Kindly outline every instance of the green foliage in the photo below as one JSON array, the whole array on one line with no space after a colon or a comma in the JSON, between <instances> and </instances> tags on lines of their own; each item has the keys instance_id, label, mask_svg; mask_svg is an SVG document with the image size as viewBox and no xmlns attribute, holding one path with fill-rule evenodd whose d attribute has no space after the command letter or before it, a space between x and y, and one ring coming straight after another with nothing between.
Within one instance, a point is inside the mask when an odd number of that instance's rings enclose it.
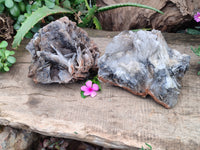
<instances>
[{"instance_id":1,"label":"green foliage","mask_svg":"<svg viewBox=\"0 0 200 150\"><path fill-rule=\"evenodd\" d=\"M27 18L28 17L39 8L45 6L51 9L52 8L54 8L56 4L59 4L59 0L34 0L36 1L28 0L0 0L0 13L4 13L10 15L14 21L14 28L16 31L20 28L22 24ZM34 33L38 31L39 30L32 30L34 31L29 31L25 37L30 38L32 37ZM41 24L40 22L39 24ZM48 20L47 21L48 23Z\"/></svg>"},{"instance_id":2,"label":"green foliage","mask_svg":"<svg viewBox=\"0 0 200 150\"><path fill-rule=\"evenodd\" d=\"M86 98L87 96L84 95L84 91L81 91L80 93L82 98Z\"/></svg>"},{"instance_id":3,"label":"green foliage","mask_svg":"<svg viewBox=\"0 0 200 150\"><path fill-rule=\"evenodd\" d=\"M96 17L95 15L100 12L101 12L117 8L122 7L128 7L126 6L137 7L144 8L153 10L162 14L164 14L163 12L159 10L149 6L136 3L124 3L112 5L98 8L96 5L93 5L91 8L89 5L87 1L88 0L85 0L85 6L87 7L88 11L84 18L82 19L82 23L79 24L80 27L87 27L91 24L91 20L94 25L95 25L96 29L101 30L102 28L100 23Z\"/></svg>"},{"instance_id":4,"label":"green foliage","mask_svg":"<svg viewBox=\"0 0 200 150\"><path fill-rule=\"evenodd\" d=\"M56 6L52 9L47 8L49 7L44 6L41 8L37 9L37 11L33 12L22 24L22 25L19 30L18 30L13 42L12 45L13 48L17 48L17 45L18 47L21 41L31 28L35 25L42 19L47 16L50 15L58 13L72 13L71 11L64 9L58 6Z\"/></svg>"},{"instance_id":5,"label":"green foliage","mask_svg":"<svg viewBox=\"0 0 200 150\"><path fill-rule=\"evenodd\" d=\"M198 56L200 56L200 44L198 48L195 48L191 47L191 50Z\"/></svg>"},{"instance_id":6,"label":"green foliage","mask_svg":"<svg viewBox=\"0 0 200 150\"><path fill-rule=\"evenodd\" d=\"M198 48L193 48L191 45L191 50L198 56L200 57L200 44ZM199 75L200 77L200 71L198 71L197 75ZM200 62L197 63L200 64Z\"/></svg>"},{"instance_id":7,"label":"green foliage","mask_svg":"<svg viewBox=\"0 0 200 150\"><path fill-rule=\"evenodd\" d=\"M102 30L102 27L98 19L96 18L98 17L93 17L93 22L95 25L96 29L101 30Z\"/></svg>"},{"instance_id":8,"label":"green foliage","mask_svg":"<svg viewBox=\"0 0 200 150\"><path fill-rule=\"evenodd\" d=\"M134 3L124 3L98 8L96 4L96 0L90 0L90 3L88 3L88 0L34 0L36 1L28 0L0 0L0 12L6 13L11 15L10 16L15 20L14 28L17 32L17 34L14 39L13 46L15 48L19 45L21 41L24 37L31 38L35 32L37 32L41 26L41 22L45 22L44 18L49 15L51 15L57 13L68 13L68 17L73 20L74 19L78 22L78 26L83 27L94 27L99 30L102 29L101 25L96 16L99 12L105 11L121 7L125 7L129 6L134 7L139 7L153 10L163 14L163 12L156 9L155 8L140 4ZM47 11L43 11L43 10L43 9ZM52 19L49 20L52 21ZM47 19L48 21L48 16Z\"/></svg>"},{"instance_id":9,"label":"green foliage","mask_svg":"<svg viewBox=\"0 0 200 150\"><path fill-rule=\"evenodd\" d=\"M187 28L186 31L186 33L193 35L200 35L200 31L197 29Z\"/></svg>"},{"instance_id":10,"label":"green foliage","mask_svg":"<svg viewBox=\"0 0 200 150\"><path fill-rule=\"evenodd\" d=\"M100 12L113 9L121 7L125 7L129 6L134 7L138 7L142 8L149 9L153 10L162 14L165 14L163 12L155 8L149 6L136 3L120 3L122 4L108 5L110 6L100 7L98 10L98 12Z\"/></svg>"},{"instance_id":11,"label":"green foliage","mask_svg":"<svg viewBox=\"0 0 200 150\"><path fill-rule=\"evenodd\" d=\"M101 91L102 90L100 82L98 79L98 76L96 76L91 80L93 84L97 84L99 87L99 91Z\"/></svg>"},{"instance_id":12,"label":"green foliage","mask_svg":"<svg viewBox=\"0 0 200 150\"><path fill-rule=\"evenodd\" d=\"M142 148L139 150L152 150L152 146L146 143L145 144L150 148L148 149L144 149L142 145Z\"/></svg>"},{"instance_id":13,"label":"green foliage","mask_svg":"<svg viewBox=\"0 0 200 150\"><path fill-rule=\"evenodd\" d=\"M7 72L11 69L8 68L11 67L16 61L15 57L11 56L12 55L16 54L15 53L14 51L10 51L6 49L8 45L9 44L5 41L2 41L0 44L0 71L3 72Z\"/></svg>"}]
</instances>

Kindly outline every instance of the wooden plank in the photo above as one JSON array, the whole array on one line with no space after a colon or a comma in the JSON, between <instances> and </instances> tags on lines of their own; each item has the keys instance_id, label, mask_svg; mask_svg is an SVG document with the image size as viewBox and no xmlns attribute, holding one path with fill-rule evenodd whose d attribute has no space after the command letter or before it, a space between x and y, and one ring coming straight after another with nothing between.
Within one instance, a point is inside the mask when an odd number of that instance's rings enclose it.
<instances>
[{"instance_id":1,"label":"wooden plank","mask_svg":"<svg viewBox=\"0 0 200 150\"><path fill-rule=\"evenodd\" d=\"M169 38L171 34L165 35L169 41L170 46L180 51L191 55L191 67L183 79L183 86L178 103L173 109L166 109L154 102L151 97L143 98L134 95L120 88L112 86L108 84L102 84L102 91L94 98L90 98L82 99L80 95L81 83L69 84L57 84L47 85L35 84L31 79L27 77L30 60L30 54L24 48L27 42L23 41L22 45L16 53L17 61L9 73L4 73L0 75L0 124L25 129L46 135L75 139L89 142L107 147L126 149L130 149L134 147L141 148L144 143L149 143L155 150L170 150L179 149L183 150L194 149L200 149L200 86L200 78L196 74L200 69L196 62L200 59L192 53L190 49L190 41L188 38L187 42L180 42L185 37L182 35L178 37L176 43L173 35L173 42ZM101 37L92 38L98 45L103 53L105 47L111 40L111 38L103 37L104 33L98 33Z\"/></svg>"}]
</instances>

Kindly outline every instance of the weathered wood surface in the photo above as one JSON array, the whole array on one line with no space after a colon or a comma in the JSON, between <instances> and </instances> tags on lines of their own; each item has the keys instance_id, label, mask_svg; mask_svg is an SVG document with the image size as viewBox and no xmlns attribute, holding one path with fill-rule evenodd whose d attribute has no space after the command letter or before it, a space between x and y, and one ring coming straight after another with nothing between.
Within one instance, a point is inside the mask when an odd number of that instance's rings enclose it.
<instances>
[{"instance_id":1,"label":"weathered wood surface","mask_svg":"<svg viewBox=\"0 0 200 150\"><path fill-rule=\"evenodd\" d=\"M200 5L199 0L98 0L97 3L100 6L104 6L114 4L131 2L134 3L138 3L150 6L160 10L164 12L165 14L163 15L151 10L141 8L131 7L127 7L119 8L99 13L98 15L98 19L99 19L102 25L103 29L107 30L111 30L115 31L132 29L139 28L151 28L158 29L164 31L175 31L179 28L183 26L188 26L188 22L192 21L193 19L194 14L200 9Z\"/></svg>"},{"instance_id":2,"label":"weathered wood surface","mask_svg":"<svg viewBox=\"0 0 200 150\"><path fill-rule=\"evenodd\" d=\"M190 45L200 44L200 37L177 34L165 34L167 40L170 46L178 50L191 56L191 67L183 79L183 86L178 103L173 109L166 109L156 103L149 97L145 99L134 95L120 88L109 85L102 84L102 92L98 92L98 95L94 98L81 99L80 92L81 83L61 85L56 84L48 85L35 84L31 79L27 77L28 71L28 67L30 63L30 53L23 48L28 41L23 41L22 45L16 53L17 61L9 73L0 74L0 124L7 125L14 127L26 129L46 135L69 138L86 141L107 147L112 147L124 149L131 149L134 147L140 148L145 142L150 144L155 150L177 150L200 149L200 78L196 74L200 68L197 64L199 58L192 53L190 49ZM98 45L102 53L110 40L114 33L90 31L90 34Z\"/></svg>"}]
</instances>

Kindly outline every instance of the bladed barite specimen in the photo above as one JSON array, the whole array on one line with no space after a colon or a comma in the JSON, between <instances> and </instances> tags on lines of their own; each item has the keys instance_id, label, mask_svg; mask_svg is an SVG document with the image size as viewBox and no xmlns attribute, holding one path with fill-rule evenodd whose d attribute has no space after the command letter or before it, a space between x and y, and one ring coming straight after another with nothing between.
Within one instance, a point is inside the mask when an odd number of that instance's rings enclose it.
<instances>
[{"instance_id":1,"label":"bladed barite specimen","mask_svg":"<svg viewBox=\"0 0 200 150\"><path fill-rule=\"evenodd\" d=\"M38 33L35 34L33 38L25 48L31 53L32 57L32 63L29 68L29 72L28 76L33 78L36 83L41 83L45 84L50 83L69 83L74 82L78 80L83 80L88 77L92 73L97 72L97 60L99 57L99 51L95 43L91 41L86 32L80 28L75 25L77 24L71 21L66 17L64 17L51 23L40 29Z\"/></svg>"},{"instance_id":2,"label":"bladed barite specimen","mask_svg":"<svg viewBox=\"0 0 200 150\"><path fill-rule=\"evenodd\" d=\"M173 107L177 102L181 87L180 82L189 66L190 56L185 54L181 54L176 50L169 48L165 40L160 31L155 30L151 31L141 31L143 30L137 32L125 31L114 37L111 43L107 46L105 54L101 57L100 57L98 62L99 70L98 75L100 80L104 81L123 88L133 93L133 94L145 97L149 95L157 102L167 108Z\"/></svg>"}]
</instances>

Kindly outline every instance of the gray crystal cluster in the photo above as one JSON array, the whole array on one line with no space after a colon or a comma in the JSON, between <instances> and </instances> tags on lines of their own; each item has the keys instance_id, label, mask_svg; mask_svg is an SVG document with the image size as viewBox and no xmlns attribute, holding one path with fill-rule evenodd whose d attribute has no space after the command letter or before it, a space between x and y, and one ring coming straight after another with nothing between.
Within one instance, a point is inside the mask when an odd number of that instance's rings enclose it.
<instances>
[{"instance_id":1,"label":"gray crystal cluster","mask_svg":"<svg viewBox=\"0 0 200 150\"><path fill-rule=\"evenodd\" d=\"M169 48L165 40L160 31L155 30L149 31L141 31L143 30L137 32L125 31L114 37L111 43L107 46L105 54L98 60L99 71L98 74L100 80L104 81L123 88L133 93L133 94L145 97L149 95L157 102L167 108L171 108L177 103L178 95L180 94L180 90L181 86L180 82L189 66L190 56L185 54L181 54L176 50Z\"/></svg>"},{"instance_id":2,"label":"gray crystal cluster","mask_svg":"<svg viewBox=\"0 0 200 150\"><path fill-rule=\"evenodd\" d=\"M64 17L51 23L40 29L38 33L35 34L33 38L25 48L31 53L32 57L32 63L29 68L29 72L28 76L32 78L37 83L41 83L45 84L50 83L69 83L74 82L78 80L83 80L87 78L92 73L97 72L97 60L100 55L99 51L96 45L88 36L87 32L80 28L75 25L77 24L71 21L66 17Z\"/></svg>"}]
</instances>

